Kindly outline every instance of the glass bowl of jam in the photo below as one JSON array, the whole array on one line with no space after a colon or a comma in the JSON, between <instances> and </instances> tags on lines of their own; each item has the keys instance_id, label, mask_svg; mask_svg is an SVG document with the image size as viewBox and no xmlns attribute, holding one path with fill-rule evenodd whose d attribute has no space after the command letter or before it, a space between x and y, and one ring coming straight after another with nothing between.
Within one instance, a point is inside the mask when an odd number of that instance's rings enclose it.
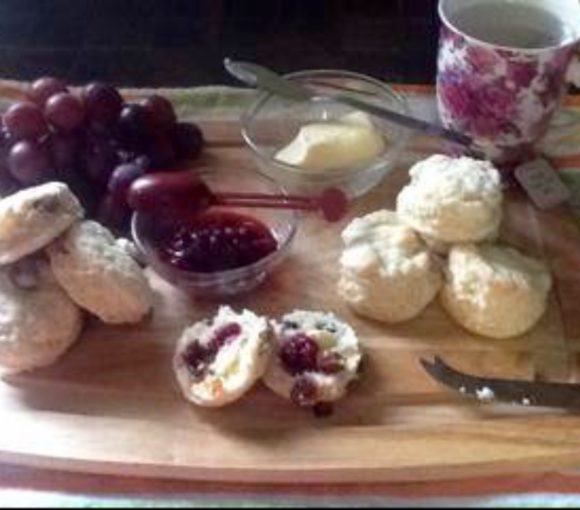
<instances>
[{"instance_id":1,"label":"glass bowl of jam","mask_svg":"<svg viewBox=\"0 0 580 510\"><path fill-rule=\"evenodd\" d=\"M177 215L135 212L132 219L132 232L134 240L152 269L161 277L188 293L202 298L227 297L250 291L263 282L276 266L286 258L296 234L298 223L298 214L295 210L270 208L222 207L218 205L191 215ZM274 181L255 172L233 170L216 172L205 171L199 175L213 192L242 191L252 193L286 194L284 189Z\"/></svg>"}]
</instances>

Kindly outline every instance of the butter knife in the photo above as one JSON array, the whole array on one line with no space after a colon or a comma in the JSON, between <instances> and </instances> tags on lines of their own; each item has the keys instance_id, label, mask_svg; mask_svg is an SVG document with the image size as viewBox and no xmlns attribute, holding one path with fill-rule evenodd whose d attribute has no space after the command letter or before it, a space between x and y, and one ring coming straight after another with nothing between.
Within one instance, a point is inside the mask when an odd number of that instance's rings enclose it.
<instances>
[{"instance_id":1,"label":"butter knife","mask_svg":"<svg viewBox=\"0 0 580 510\"><path fill-rule=\"evenodd\" d=\"M267 68L253 63L237 61L226 58L223 63L227 71L234 77L247 84L296 101L307 101L320 94L294 81L286 79ZM480 152L475 149L473 139L466 135L420 119L407 115L343 94L336 94L327 95L335 101L365 112L377 117L385 119L404 127L422 132L429 135L436 136L467 147L471 150L473 155L480 156Z\"/></svg>"},{"instance_id":2,"label":"butter knife","mask_svg":"<svg viewBox=\"0 0 580 510\"><path fill-rule=\"evenodd\" d=\"M421 359L421 364L428 374L441 384L467 397L475 398L482 402L500 402L523 406L533 406L580 411L580 384L504 379L480 377L457 371L444 362L440 357L435 357L433 361Z\"/></svg>"}]
</instances>

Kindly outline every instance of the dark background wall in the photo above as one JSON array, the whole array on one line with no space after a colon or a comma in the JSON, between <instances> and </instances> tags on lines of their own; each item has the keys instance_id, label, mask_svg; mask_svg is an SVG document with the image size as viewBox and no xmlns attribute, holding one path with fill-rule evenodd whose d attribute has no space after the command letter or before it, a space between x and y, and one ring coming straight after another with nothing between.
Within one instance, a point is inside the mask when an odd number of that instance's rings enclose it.
<instances>
[{"instance_id":1,"label":"dark background wall","mask_svg":"<svg viewBox=\"0 0 580 510\"><path fill-rule=\"evenodd\" d=\"M42 74L58 75L77 83L97 78L119 84L142 86L175 85L187 86L215 83L233 83L221 68L224 55L261 62L283 72L309 68L342 68L365 73L394 82L430 83L434 80L437 37L436 0L0 0L0 75L7 78L30 79Z\"/></svg>"}]
</instances>

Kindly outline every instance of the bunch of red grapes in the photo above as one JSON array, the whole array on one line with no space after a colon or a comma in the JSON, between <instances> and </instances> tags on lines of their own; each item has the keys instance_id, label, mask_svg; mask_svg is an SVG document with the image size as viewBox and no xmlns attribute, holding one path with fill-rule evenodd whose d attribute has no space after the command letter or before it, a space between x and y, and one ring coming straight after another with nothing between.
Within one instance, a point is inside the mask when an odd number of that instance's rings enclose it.
<instances>
[{"instance_id":1,"label":"bunch of red grapes","mask_svg":"<svg viewBox=\"0 0 580 510\"><path fill-rule=\"evenodd\" d=\"M0 195L4 196L20 189L51 181L66 182L83 203L89 217L95 218L118 232L127 232L130 212L126 202L126 193L132 182L144 173L177 169L200 154L204 142L202 133L198 126L192 123L179 122L170 102L162 96L152 95L137 103L125 103L116 87L102 83L90 83L76 95L59 79L45 76L32 83L28 92L28 100L15 103L3 114L0 136Z\"/></svg>"}]
</instances>

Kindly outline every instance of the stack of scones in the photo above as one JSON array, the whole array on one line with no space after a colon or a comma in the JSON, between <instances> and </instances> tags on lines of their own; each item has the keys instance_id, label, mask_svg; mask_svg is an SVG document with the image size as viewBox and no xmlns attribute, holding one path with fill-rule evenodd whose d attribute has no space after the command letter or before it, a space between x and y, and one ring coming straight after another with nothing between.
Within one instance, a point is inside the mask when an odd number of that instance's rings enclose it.
<instances>
[{"instance_id":1,"label":"stack of scones","mask_svg":"<svg viewBox=\"0 0 580 510\"><path fill-rule=\"evenodd\" d=\"M397 196L396 212L384 210L353 220L341 234L345 246L340 262L339 295L360 315L389 323L406 321L419 315L437 295L448 314L464 328L479 335L494 338L507 338L520 335L530 330L545 312L552 281L550 272L545 264L497 241L502 218L502 194L500 174L490 162L463 157L455 158L443 155L434 155L414 165L410 170L410 181Z\"/></svg>"}]
</instances>

